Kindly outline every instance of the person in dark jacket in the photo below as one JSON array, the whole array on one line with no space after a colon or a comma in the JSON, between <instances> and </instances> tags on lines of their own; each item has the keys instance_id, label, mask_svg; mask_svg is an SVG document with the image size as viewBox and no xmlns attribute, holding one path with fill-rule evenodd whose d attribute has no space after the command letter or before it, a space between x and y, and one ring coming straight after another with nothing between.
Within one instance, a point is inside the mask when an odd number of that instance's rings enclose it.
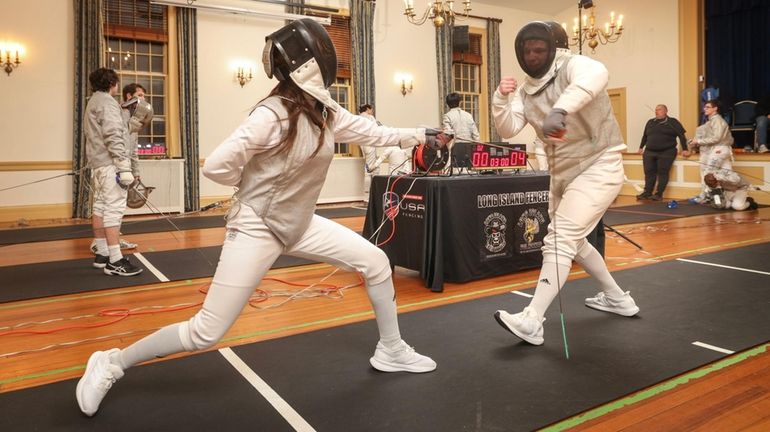
<instances>
[{"instance_id":1,"label":"person in dark jacket","mask_svg":"<svg viewBox=\"0 0 770 432\"><path fill-rule=\"evenodd\" d=\"M649 199L657 201L661 200L669 179L669 172L678 153L677 144L677 137L682 150L686 148L685 130L678 120L667 115L668 111L666 105L660 104L655 107L655 117L649 120L645 127L639 150L643 155L643 163L645 178L645 185L644 190L641 194L637 195L637 199ZM657 182L657 190L655 188Z\"/></svg>"},{"instance_id":2,"label":"person in dark jacket","mask_svg":"<svg viewBox=\"0 0 770 432\"><path fill-rule=\"evenodd\" d=\"M758 153L766 153L770 151L767 146L768 127L770 124L770 92L757 103L755 107L758 151Z\"/></svg>"}]
</instances>

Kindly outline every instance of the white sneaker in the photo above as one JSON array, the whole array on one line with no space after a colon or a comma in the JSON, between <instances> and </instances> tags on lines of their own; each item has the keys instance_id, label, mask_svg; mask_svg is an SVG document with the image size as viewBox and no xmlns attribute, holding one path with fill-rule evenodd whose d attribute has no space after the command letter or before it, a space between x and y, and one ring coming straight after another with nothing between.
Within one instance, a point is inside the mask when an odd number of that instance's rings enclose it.
<instances>
[{"instance_id":1,"label":"white sneaker","mask_svg":"<svg viewBox=\"0 0 770 432\"><path fill-rule=\"evenodd\" d=\"M421 373L430 372L436 369L437 363L430 358L422 355L418 353L401 339L395 349L388 349L382 342L378 342L374 354L370 359L370 363L375 369L385 372L403 372Z\"/></svg>"},{"instance_id":2,"label":"white sneaker","mask_svg":"<svg viewBox=\"0 0 770 432\"><path fill-rule=\"evenodd\" d=\"M766 153L770 151L765 144L762 144L759 146L758 153Z\"/></svg>"},{"instance_id":3,"label":"white sneaker","mask_svg":"<svg viewBox=\"0 0 770 432\"><path fill-rule=\"evenodd\" d=\"M119 243L121 250L128 250L137 248L138 244L130 242L126 240L120 238ZM97 254L98 250L96 245L96 241L97 240L93 239L90 245L90 249L93 254Z\"/></svg>"},{"instance_id":4,"label":"white sneaker","mask_svg":"<svg viewBox=\"0 0 770 432\"><path fill-rule=\"evenodd\" d=\"M613 313L620 315L629 317L637 314L640 310L628 291L626 291L621 299L617 299L607 296L606 296L604 292L599 292L595 297L587 298L585 300L585 305L590 308Z\"/></svg>"},{"instance_id":5,"label":"white sneaker","mask_svg":"<svg viewBox=\"0 0 770 432\"><path fill-rule=\"evenodd\" d=\"M108 351L97 351L92 354L89 359L83 376L78 383L76 389L76 398L80 408L83 413L90 417L94 415L98 409L101 402L115 381L123 377L124 373L120 367L111 363L109 359L109 354L120 351L116 348Z\"/></svg>"},{"instance_id":6,"label":"white sneaker","mask_svg":"<svg viewBox=\"0 0 770 432\"><path fill-rule=\"evenodd\" d=\"M543 334L543 323L546 318L539 317L536 311L532 308L528 306L521 312L517 314L510 314L503 310L499 310L495 313L494 317L503 328L525 341L533 345L542 345L544 341Z\"/></svg>"}]
</instances>

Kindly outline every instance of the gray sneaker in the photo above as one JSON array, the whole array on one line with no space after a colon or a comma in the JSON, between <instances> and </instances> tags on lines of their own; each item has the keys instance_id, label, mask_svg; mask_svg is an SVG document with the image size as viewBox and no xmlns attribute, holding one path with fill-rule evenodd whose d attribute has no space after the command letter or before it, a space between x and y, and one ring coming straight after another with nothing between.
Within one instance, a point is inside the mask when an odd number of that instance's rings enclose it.
<instances>
[{"instance_id":1,"label":"gray sneaker","mask_svg":"<svg viewBox=\"0 0 770 432\"><path fill-rule=\"evenodd\" d=\"M759 146L758 153L766 153L770 151L765 144L762 144Z\"/></svg>"},{"instance_id":2,"label":"gray sneaker","mask_svg":"<svg viewBox=\"0 0 770 432\"><path fill-rule=\"evenodd\" d=\"M395 349L388 349L382 342L378 342L374 354L370 359L370 363L375 369L385 372L404 372L421 373L430 372L436 369L437 363L430 358L422 355L418 353L401 339L398 343Z\"/></svg>"},{"instance_id":3,"label":"gray sneaker","mask_svg":"<svg viewBox=\"0 0 770 432\"><path fill-rule=\"evenodd\" d=\"M76 388L76 398L81 411L89 417L94 415L98 409L101 402L114 383L119 379L123 377L124 373L120 367L111 363L109 359L109 354L120 351L116 348L108 351L96 351L89 358L84 375L79 381Z\"/></svg>"},{"instance_id":4,"label":"gray sneaker","mask_svg":"<svg viewBox=\"0 0 770 432\"><path fill-rule=\"evenodd\" d=\"M595 297L587 298L585 300L585 305L590 308L602 311L614 313L620 315L629 317L637 314L640 310L633 299L630 295L630 292L626 291L621 299L616 299L608 296L603 292L599 292Z\"/></svg>"},{"instance_id":5,"label":"gray sneaker","mask_svg":"<svg viewBox=\"0 0 770 432\"><path fill-rule=\"evenodd\" d=\"M539 317L536 311L532 308L528 306L521 312L517 314L510 314L503 310L499 310L495 313L494 317L499 324L505 329L525 341L533 345L541 345L544 343L543 332L543 323L546 318Z\"/></svg>"}]
</instances>

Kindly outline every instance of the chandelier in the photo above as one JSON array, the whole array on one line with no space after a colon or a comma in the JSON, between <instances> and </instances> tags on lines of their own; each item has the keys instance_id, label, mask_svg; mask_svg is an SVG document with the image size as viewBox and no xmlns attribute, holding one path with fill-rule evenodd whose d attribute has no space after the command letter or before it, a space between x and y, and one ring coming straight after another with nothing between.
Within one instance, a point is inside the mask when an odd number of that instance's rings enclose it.
<instances>
[{"instance_id":1,"label":"chandelier","mask_svg":"<svg viewBox=\"0 0 770 432\"><path fill-rule=\"evenodd\" d=\"M414 0L404 0L405 10L404 14L409 22L416 25L423 25L428 19L432 20L435 27L440 27L446 22L451 23L456 20L463 20L468 18L471 10L470 4L470 0L462 0L463 10L462 14L458 14L454 9L454 1L435 1L429 2L427 8L420 18L417 18L414 8Z\"/></svg>"},{"instance_id":2,"label":"chandelier","mask_svg":"<svg viewBox=\"0 0 770 432\"><path fill-rule=\"evenodd\" d=\"M610 12L610 22L605 22L604 28L596 27L594 11L595 8L592 1L581 1L578 6L579 18L574 18L574 21L570 43L571 46L578 46L580 54L582 51L582 46L584 42L588 41L588 46L595 54L595 49L600 43L603 45L616 42L621 37L623 30L623 15L619 15L616 20L615 12ZM590 9L590 15L583 14L583 9ZM566 30L566 25L564 22L562 25Z\"/></svg>"}]
</instances>

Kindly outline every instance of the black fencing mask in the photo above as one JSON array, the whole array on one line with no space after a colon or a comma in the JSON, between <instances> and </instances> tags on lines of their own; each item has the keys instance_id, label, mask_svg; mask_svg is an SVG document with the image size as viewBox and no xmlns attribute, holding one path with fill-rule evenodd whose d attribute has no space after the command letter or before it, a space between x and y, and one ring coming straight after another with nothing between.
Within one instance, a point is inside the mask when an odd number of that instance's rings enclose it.
<instances>
[{"instance_id":1,"label":"black fencing mask","mask_svg":"<svg viewBox=\"0 0 770 432\"><path fill-rule=\"evenodd\" d=\"M515 49L518 62L523 71L532 78L541 78L550 70L556 55L556 48L568 49L568 36L562 27L557 22L548 22L536 21L527 24L518 33L515 40Z\"/></svg>"},{"instance_id":2,"label":"black fencing mask","mask_svg":"<svg viewBox=\"0 0 770 432\"><path fill-rule=\"evenodd\" d=\"M316 64L322 76L324 86L328 89L336 80L337 60L335 48L326 30L317 22L308 18L304 18L292 22L266 37L266 45L263 52L263 63L266 74L271 79L274 75L280 82L291 78L302 88L304 82L297 82L297 77L292 77L292 73L303 67L311 67L312 63Z\"/></svg>"}]
</instances>

